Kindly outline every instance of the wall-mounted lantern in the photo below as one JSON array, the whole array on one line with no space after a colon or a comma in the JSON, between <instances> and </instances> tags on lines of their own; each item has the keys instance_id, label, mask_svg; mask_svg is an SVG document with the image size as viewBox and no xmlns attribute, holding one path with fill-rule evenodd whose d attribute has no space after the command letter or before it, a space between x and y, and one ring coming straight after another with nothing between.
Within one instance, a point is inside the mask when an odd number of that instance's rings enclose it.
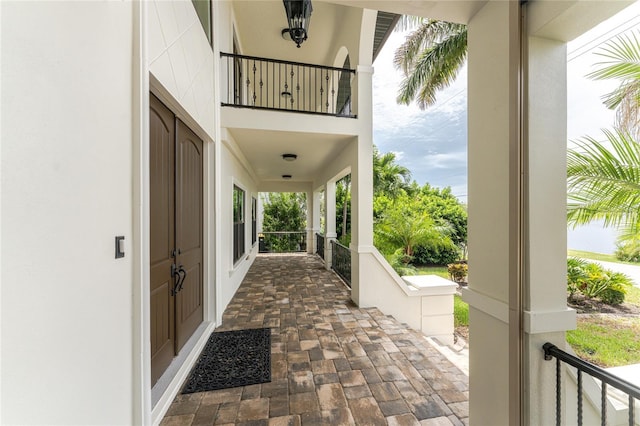
<instances>
[{"instance_id":1,"label":"wall-mounted lantern","mask_svg":"<svg viewBox=\"0 0 640 426\"><path fill-rule=\"evenodd\" d=\"M283 0L289 27L282 30L283 37L287 33L296 44L298 48L307 38L310 19L312 8L311 0Z\"/></svg>"}]
</instances>

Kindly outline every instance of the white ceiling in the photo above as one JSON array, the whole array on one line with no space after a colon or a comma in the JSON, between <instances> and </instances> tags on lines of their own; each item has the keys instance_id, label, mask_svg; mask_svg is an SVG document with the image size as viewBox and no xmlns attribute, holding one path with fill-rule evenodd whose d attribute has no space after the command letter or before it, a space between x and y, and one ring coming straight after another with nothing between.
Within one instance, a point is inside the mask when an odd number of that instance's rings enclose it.
<instances>
[{"instance_id":1,"label":"white ceiling","mask_svg":"<svg viewBox=\"0 0 640 426\"><path fill-rule=\"evenodd\" d=\"M229 131L254 170L258 178L263 181L282 181L282 174L289 174L293 176L292 181L313 182L318 174L340 154L352 137L312 133L270 131L236 128ZM281 156L286 153L295 153L299 157L293 162L284 161Z\"/></svg>"}]
</instances>

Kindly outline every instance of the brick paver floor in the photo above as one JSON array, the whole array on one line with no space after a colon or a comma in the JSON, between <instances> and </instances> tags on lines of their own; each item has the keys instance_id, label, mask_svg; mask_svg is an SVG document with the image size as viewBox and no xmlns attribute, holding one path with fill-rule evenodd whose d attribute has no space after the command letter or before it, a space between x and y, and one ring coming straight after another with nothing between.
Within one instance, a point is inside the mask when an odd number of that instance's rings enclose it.
<instances>
[{"instance_id":1,"label":"brick paver floor","mask_svg":"<svg viewBox=\"0 0 640 426\"><path fill-rule=\"evenodd\" d=\"M244 425L453 425L468 424L468 378L424 339L423 335L374 308L360 309L350 301L348 290L334 273L326 270L319 257L304 255L286 256L258 256L224 314L222 326L217 331L249 328L270 327L272 331L272 382L263 384L177 396L161 425L239 424Z\"/></svg>"}]
</instances>

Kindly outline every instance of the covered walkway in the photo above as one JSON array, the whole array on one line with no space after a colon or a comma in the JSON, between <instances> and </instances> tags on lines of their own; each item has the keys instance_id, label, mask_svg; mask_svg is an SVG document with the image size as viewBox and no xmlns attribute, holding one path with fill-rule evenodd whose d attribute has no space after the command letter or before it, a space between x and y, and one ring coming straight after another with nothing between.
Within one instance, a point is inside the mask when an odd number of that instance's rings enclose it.
<instances>
[{"instance_id":1,"label":"covered walkway","mask_svg":"<svg viewBox=\"0 0 640 426\"><path fill-rule=\"evenodd\" d=\"M317 425L321 424L396 425L455 425L468 424L468 377L425 340L424 336L376 309L359 309L350 300L348 290L334 273L326 270L320 258L310 255L295 255L281 256L259 255L224 313L222 326L216 331L264 327L272 329L272 381L266 384L177 396L163 421L163 425L241 424L252 425Z\"/></svg>"}]
</instances>

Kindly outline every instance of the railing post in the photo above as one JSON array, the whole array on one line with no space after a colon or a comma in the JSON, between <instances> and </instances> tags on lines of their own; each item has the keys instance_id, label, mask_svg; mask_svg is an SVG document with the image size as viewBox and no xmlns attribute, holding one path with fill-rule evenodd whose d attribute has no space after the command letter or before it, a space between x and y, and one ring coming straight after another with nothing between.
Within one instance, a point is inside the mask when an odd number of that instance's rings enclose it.
<instances>
[{"instance_id":1,"label":"railing post","mask_svg":"<svg viewBox=\"0 0 640 426\"><path fill-rule=\"evenodd\" d=\"M576 417L575 421L578 425L582 424L585 413L583 409L583 395L586 391L583 382L583 373L600 381L601 392L600 411L600 424L607 425L607 388L612 387L628 395L628 403L629 425L633 426L635 422L634 415L634 405L635 399L640 398L640 387L621 378L601 368L564 351L550 343L545 343L543 347L545 360L552 360L555 356L556 360L556 425L562 424L566 413L562 404L563 388L561 377L563 370L562 362L576 369L577 391ZM593 419L588 418L584 420L590 424L594 424ZM597 404L596 400L592 399L593 403ZM598 407L593 406L597 412Z\"/></svg>"},{"instance_id":2,"label":"railing post","mask_svg":"<svg viewBox=\"0 0 640 426\"><path fill-rule=\"evenodd\" d=\"M325 269L331 270L332 266L332 262L333 252L332 241L337 241L337 234L331 234L331 235L327 233L325 236L325 243L324 248L325 252L324 255L325 265Z\"/></svg>"}]
</instances>

